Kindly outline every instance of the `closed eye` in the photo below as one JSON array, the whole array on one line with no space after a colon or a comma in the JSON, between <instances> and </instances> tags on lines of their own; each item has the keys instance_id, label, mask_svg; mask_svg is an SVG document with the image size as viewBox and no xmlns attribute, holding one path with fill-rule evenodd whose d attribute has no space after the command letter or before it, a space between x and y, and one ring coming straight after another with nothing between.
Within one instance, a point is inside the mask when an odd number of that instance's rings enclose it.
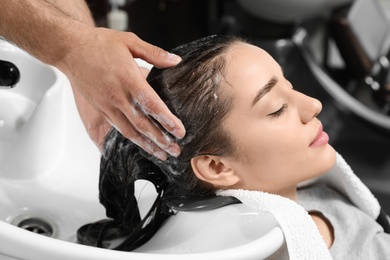
<instances>
[{"instance_id":1,"label":"closed eye","mask_svg":"<svg viewBox=\"0 0 390 260\"><path fill-rule=\"evenodd\" d=\"M285 112L288 107L288 104L286 103L284 104L283 104L281 108L278 110L272 113L271 113L267 115L273 117L271 118L276 118L281 116Z\"/></svg>"}]
</instances>

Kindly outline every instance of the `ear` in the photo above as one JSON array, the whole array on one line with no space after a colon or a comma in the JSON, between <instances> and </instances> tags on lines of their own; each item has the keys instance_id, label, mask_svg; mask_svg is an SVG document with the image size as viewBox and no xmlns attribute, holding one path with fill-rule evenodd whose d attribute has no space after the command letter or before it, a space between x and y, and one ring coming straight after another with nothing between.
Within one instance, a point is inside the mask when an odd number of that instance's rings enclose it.
<instances>
[{"instance_id":1,"label":"ear","mask_svg":"<svg viewBox=\"0 0 390 260\"><path fill-rule=\"evenodd\" d=\"M191 159L191 165L195 175L200 179L215 186L220 188L224 187L226 188L234 185L240 181L239 177L231 166L228 159L224 157L217 156L201 155L203 156L198 156Z\"/></svg>"}]
</instances>

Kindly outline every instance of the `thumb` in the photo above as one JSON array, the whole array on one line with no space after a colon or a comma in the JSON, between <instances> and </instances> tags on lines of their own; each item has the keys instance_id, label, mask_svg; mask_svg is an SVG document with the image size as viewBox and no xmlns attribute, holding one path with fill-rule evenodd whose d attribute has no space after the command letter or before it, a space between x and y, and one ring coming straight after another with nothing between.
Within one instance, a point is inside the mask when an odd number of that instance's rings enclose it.
<instances>
[{"instance_id":1,"label":"thumb","mask_svg":"<svg viewBox=\"0 0 390 260\"><path fill-rule=\"evenodd\" d=\"M159 68L165 68L174 66L178 64L182 59L178 56L162 49L162 48L156 46L148 43L142 40L136 35L131 33L132 37L128 46L129 49L134 58L139 58Z\"/></svg>"}]
</instances>

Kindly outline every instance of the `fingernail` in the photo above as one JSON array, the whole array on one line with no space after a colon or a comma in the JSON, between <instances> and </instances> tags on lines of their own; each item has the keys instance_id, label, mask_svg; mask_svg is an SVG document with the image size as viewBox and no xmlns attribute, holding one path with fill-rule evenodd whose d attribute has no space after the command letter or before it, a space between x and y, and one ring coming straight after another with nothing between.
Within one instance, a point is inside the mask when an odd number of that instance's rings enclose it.
<instances>
[{"instance_id":1,"label":"fingernail","mask_svg":"<svg viewBox=\"0 0 390 260\"><path fill-rule=\"evenodd\" d=\"M167 160L168 156L166 155L168 154L162 151L157 151L153 153L154 156L159 159L163 161Z\"/></svg>"},{"instance_id":2,"label":"fingernail","mask_svg":"<svg viewBox=\"0 0 390 260\"><path fill-rule=\"evenodd\" d=\"M173 62L178 63L182 60L181 57L175 54L171 53L169 53L168 56L168 60Z\"/></svg>"},{"instance_id":3,"label":"fingernail","mask_svg":"<svg viewBox=\"0 0 390 260\"><path fill-rule=\"evenodd\" d=\"M180 146L176 144L171 144L168 149L167 152L171 155L177 157L180 155L181 151Z\"/></svg>"},{"instance_id":4,"label":"fingernail","mask_svg":"<svg viewBox=\"0 0 390 260\"><path fill-rule=\"evenodd\" d=\"M186 132L181 129L177 128L176 128L172 130L171 133L173 135L177 138L180 139L184 138Z\"/></svg>"}]
</instances>

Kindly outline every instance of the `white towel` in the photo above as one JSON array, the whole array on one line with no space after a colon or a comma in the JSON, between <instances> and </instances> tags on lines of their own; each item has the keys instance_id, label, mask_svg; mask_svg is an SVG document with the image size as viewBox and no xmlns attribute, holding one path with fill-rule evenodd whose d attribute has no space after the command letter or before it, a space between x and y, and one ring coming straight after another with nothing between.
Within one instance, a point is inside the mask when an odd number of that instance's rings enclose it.
<instances>
[{"instance_id":1,"label":"white towel","mask_svg":"<svg viewBox=\"0 0 390 260\"><path fill-rule=\"evenodd\" d=\"M356 176L351 168L340 154L337 154L337 158L335 166L328 172L326 174L319 177L314 181L322 181L331 187L335 189L346 196L351 200L353 204L376 220L380 213L381 207L378 201L372 193L364 183Z\"/></svg>"},{"instance_id":2,"label":"white towel","mask_svg":"<svg viewBox=\"0 0 390 260\"><path fill-rule=\"evenodd\" d=\"M317 228L311 217L305 209L294 201L290 199L277 195L259 191L252 191L237 189L232 189L228 190L218 190L216 194L222 196L232 196L237 198L244 204L257 210L267 211L274 215L284 233L289 255L289 259L332 259L328 249ZM375 219L379 216L380 210L380 206L378 201L370 191L354 173L350 167L345 161L340 154L337 154L337 158L335 166L328 172L324 175L310 181L310 183L317 182L324 182L346 196L359 208L371 216ZM299 186L303 186L308 183L303 183Z\"/></svg>"}]
</instances>

